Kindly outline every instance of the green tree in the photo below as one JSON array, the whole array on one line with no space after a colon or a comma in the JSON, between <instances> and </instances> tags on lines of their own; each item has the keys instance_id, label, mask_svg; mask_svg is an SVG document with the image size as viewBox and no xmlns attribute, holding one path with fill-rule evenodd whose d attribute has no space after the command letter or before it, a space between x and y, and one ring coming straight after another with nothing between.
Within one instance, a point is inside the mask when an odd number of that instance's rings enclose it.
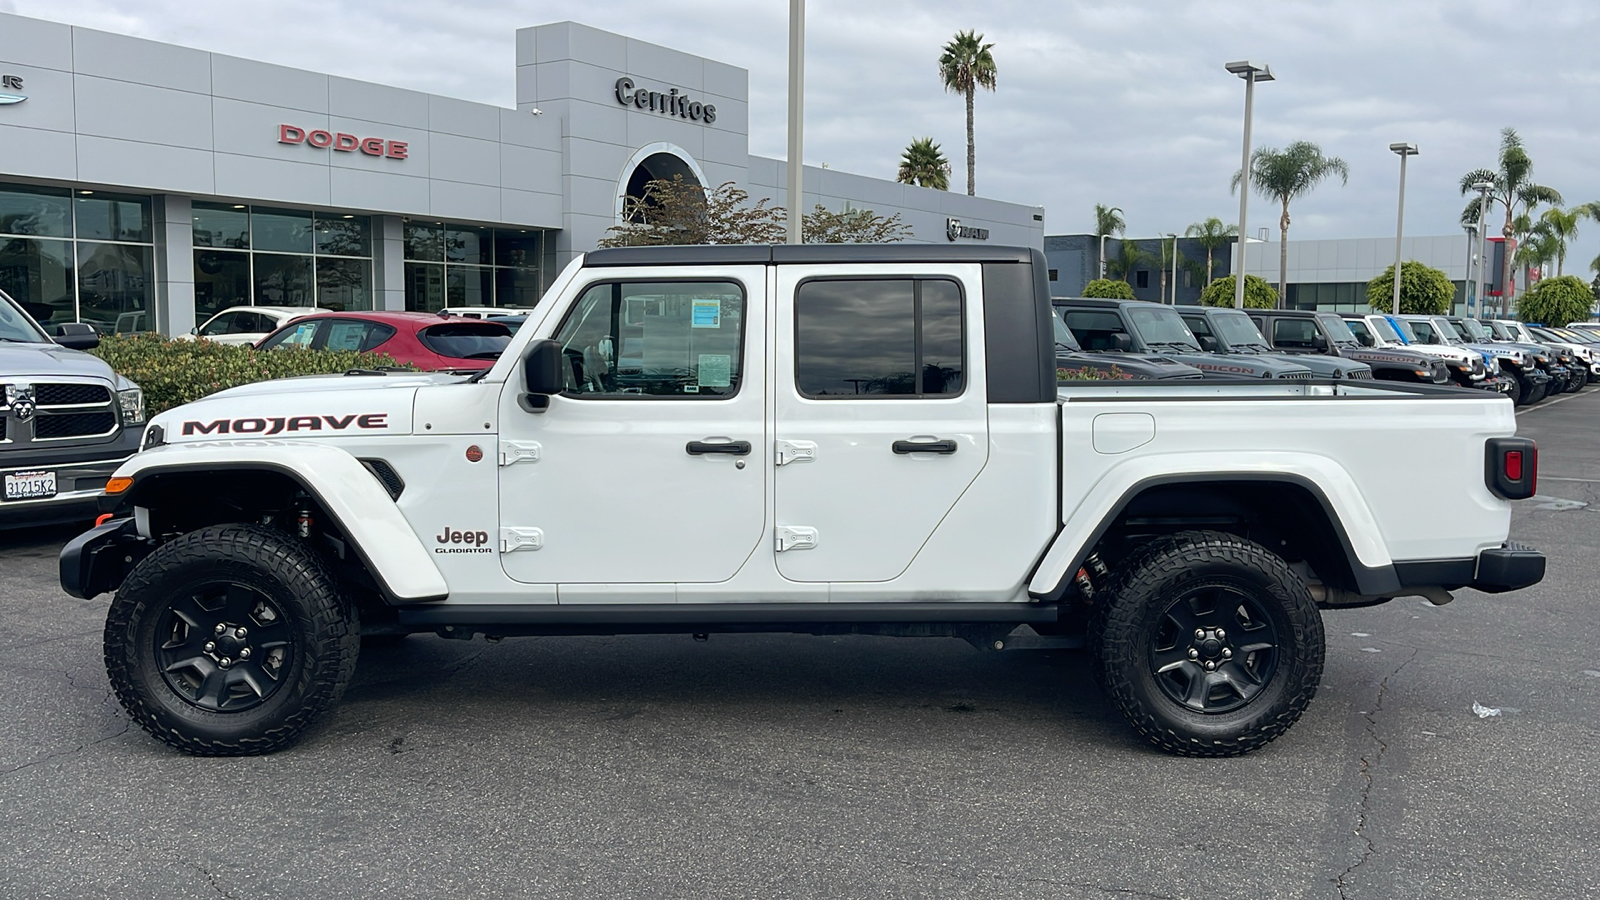
<instances>
[{"instance_id":1,"label":"green tree","mask_svg":"<svg viewBox=\"0 0 1600 900\"><path fill-rule=\"evenodd\" d=\"M767 197L751 204L747 192L729 181L709 190L699 184L685 182L680 175L669 180L655 179L647 182L641 197L624 197L624 222L608 229L607 236L597 243L601 247L701 244L782 243L786 236L784 208L769 206Z\"/></svg>"},{"instance_id":2,"label":"green tree","mask_svg":"<svg viewBox=\"0 0 1600 900\"><path fill-rule=\"evenodd\" d=\"M1088 298L1096 298L1130 300L1136 299L1133 289L1126 281L1113 279L1100 278L1091 281L1085 286L1082 292L1082 296Z\"/></svg>"},{"instance_id":3,"label":"green tree","mask_svg":"<svg viewBox=\"0 0 1600 900\"><path fill-rule=\"evenodd\" d=\"M900 182L943 191L948 190L951 167L947 158L943 155L939 144L935 143L930 136L914 140L902 154L896 180Z\"/></svg>"},{"instance_id":4,"label":"green tree","mask_svg":"<svg viewBox=\"0 0 1600 900\"><path fill-rule=\"evenodd\" d=\"M1249 184L1264 198L1277 201L1281 204L1280 227L1280 268L1279 293L1287 293L1287 233L1290 225L1289 204L1291 200L1307 195L1321 182L1334 175L1339 175L1342 185L1348 182L1348 164L1340 158L1324 156L1319 146L1308 141L1296 141L1280 151L1274 148L1259 148L1252 154L1249 176ZM1231 184L1233 190L1238 190L1246 174L1241 170L1234 174Z\"/></svg>"},{"instance_id":5,"label":"green tree","mask_svg":"<svg viewBox=\"0 0 1600 900\"><path fill-rule=\"evenodd\" d=\"M1539 222L1530 230L1550 241L1557 267L1557 276L1564 274L1564 262L1570 242L1576 238L1580 219L1589 213L1583 205L1566 210L1554 208L1545 211L1541 216Z\"/></svg>"},{"instance_id":6,"label":"green tree","mask_svg":"<svg viewBox=\"0 0 1600 900\"><path fill-rule=\"evenodd\" d=\"M1244 304L1246 308L1275 309L1278 304L1278 294L1267 281L1257 276L1246 275ZM1216 279L1202 290L1200 300L1203 305L1218 307L1232 307L1234 303L1235 283L1233 274Z\"/></svg>"},{"instance_id":7,"label":"green tree","mask_svg":"<svg viewBox=\"0 0 1600 900\"><path fill-rule=\"evenodd\" d=\"M1207 286L1213 281L1214 263L1214 250L1227 245L1231 239L1237 236L1237 225L1224 225L1221 220L1215 217L1210 217L1204 221L1192 224L1185 230L1185 237L1196 239L1206 251L1206 259L1204 273L1204 281Z\"/></svg>"},{"instance_id":8,"label":"green tree","mask_svg":"<svg viewBox=\"0 0 1600 900\"><path fill-rule=\"evenodd\" d=\"M851 208L847 202L845 211L835 213L818 204L811 213L805 215L802 226L802 234L804 243L884 243L899 242L910 235L910 227L904 224L899 213L886 217L876 215L872 210Z\"/></svg>"},{"instance_id":9,"label":"green tree","mask_svg":"<svg viewBox=\"0 0 1600 900\"><path fill-rule=\"evenodd\" d=\"M1118 258L1109 262L1108 266L1111 272L1124 282L1128 282L1129 278L1133 271L1150 263L1153 259L1153 255L1139 247L1135 241L1123 239L1120 243Z\"/></svg>"},{"instance_id":10,"label":"green tree","mask_svg":"<svg viewBox=\"0 0 1600 900\"><path fill-rule=\"evenodd\" d=\"M1120 208L1106 206L1102 204L1096 204L1094 208L1095 225L1093 234L1099 239L1099 266L1098 277L1103 278L1107 275L1107 264L1105 254L1105 239L1113 235L1125 234L1126 224Z\"/></svg>"},{"instance_id":11,"label":"green tree","mask_svg":"<svg viewBox=\"0 0 1600 900\"><path fill-rule=\"evenodd\" d=\"M1448 314L1456 289L1446 273L1413 260L1402 262L1400 312L1404 314ZM1394 266L1390 265L1384 273L1372 279L1367 286L1368 304L1374 312L1392 311L1394 280Z\"/></svg>"},{"instance_id":12,"label":"green tree","mask_svg":"<svg viewBox=\"0 0 1600 900\"><path fill-rule=\"evenodd\" d=\"M947 91L963 94L965 101L967 149L967 195L975 195L975 147L973 114L975 91L979 86L994 92L996 85L996 65L991 53L992 43L983 43L983 36L969 30L957 33L943 49L938 61L940 79Z\"/></svg>"},{"instance_id":13,"label":"green tree","mask_svg":"<svg viewBox=\"0 0 1600 900\"><path fill-rule=\"evenodd\" d=\"M1594 300L1594 296L1589 286L1576 276L1561 276L1541 280L1518 299L1516 315L1521 321L1559 327L1575 321L1588 321Z\"/></svg>"},{"instance_id":14,"label":"green tree","mask_svg":"<svg viewBox=\"0 0 1600 900\"><path fill-rule=\"evenodd\" d=\"M1461 195L1476 193L1473 184L1486 182L1494 186L1487 192L1490 204L1499 204L1504 212L1503 238L1510 239L1517 235L1516 220L1519 213L1527 213L1540 203L1558 205L1564 202L1560 194L1552 188L1531 181L1533 164L1514 128L1507 127L1502 130L1497 170L1480 169L1467 172L1460 181ZM1514 258L1508 254L1503 266L1501 284L1510 285ZM1475 197L1471 205L1475 207L1480 203ZM1477 214L1474 210L1471 221L1476 221Z\"/></svg>"}]
</instances>

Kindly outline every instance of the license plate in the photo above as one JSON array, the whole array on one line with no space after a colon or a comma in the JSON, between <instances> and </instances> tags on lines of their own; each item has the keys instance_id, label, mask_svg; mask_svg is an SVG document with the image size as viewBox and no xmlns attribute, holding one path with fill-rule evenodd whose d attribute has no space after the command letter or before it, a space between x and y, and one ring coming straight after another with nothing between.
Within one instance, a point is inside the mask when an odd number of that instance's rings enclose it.
<instances>
[{"instance_id":1,"label":"license plate","mask_svg":"<svg viewBox=\"0 0 1600 900\"><path fill-rule=\"evenodd\" d=\"M21 500L54 497L57 492L57 479L55 471L30 471L4 475L4 500Z\"/></svg>"}]
</instances>

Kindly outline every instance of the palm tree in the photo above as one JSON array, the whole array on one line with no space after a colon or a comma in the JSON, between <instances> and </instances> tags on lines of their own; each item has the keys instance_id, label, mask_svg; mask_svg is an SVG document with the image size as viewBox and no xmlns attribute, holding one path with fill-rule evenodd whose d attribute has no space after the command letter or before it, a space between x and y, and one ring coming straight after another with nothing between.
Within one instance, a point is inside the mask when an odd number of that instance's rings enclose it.
<instances>
[{"instance_id":1,"label":"palm tree","mask_svg":"<svg viewBox=\"0 0 1600 900\"><path fill-rule=\"evenodd\" d=\"M1497 171L1486 169L1473 170L1463 175L1460 185L1462 196L1475 191L1473 184L1487 182L1493 185L1488 194L1490 204L1498 203L1504 210L1505 218L1502 234L1508 241L1518 233L1514 223L1519 213L1527 214L1540 203L1558 205L1564 202L1557 190L1531 182L1532 162L1514 128L1502 128ZM1513 261L1509 253L1503 264L1502 285L1510 285ZM1503 312L1510 291L1503 289L1501 299Z\"/></svg>"},{"instance_id":2,"label":"palm tree","mask_svg":"<svg viewBox=\"0 0 1600 900\"><path fill-rule=\"evenodd\" d=\"M1099 278L1106 278L1107 268L1105 253L1105 239L1112 235L1121 235L1125 233L1126 224L1120 208L1106 206L1102 204L1096 204L1094 208L1095 225L1093 234L1099 239Z\"/></svg>"},{"instance_id":3,"label":"palm tree","mask_svg":"<svg viewBox=\"0 0 1600 900\"><path fill-rule=\"evenodd\" d=\"M1550 239L1554 247L1558 278L1563 274L1565 258L1569 244L1577 235L1579 218L1586 214L1582 206L1566 210L1553 208L1543 213L1538 224L1534 226L1533 231Z\"/></svg>"},{"instance_id":4,"label":"palm tree","mask_svg":"<svg viewBox=\"0 0 1600 900\"><path fill-rule=\"evenodd\" d=\"M975 150L973 116L975 89L980 86L992 91L996 89L996 64L990 52L994 45L982 43L983 36L969 30L956 33L953 40L945 46L938 61L940 78L946 90L964 95L966 110L967 161L967 195L975 195Z\"/></svg>"},{"instance_id":5,"label":"palm tree","mask_svg":"<svg viewBox=\"0 0 1600 900\"><path fill-rule=\"evenodd\" d=\"M1289 200L1306 195L1329 176L1336 174L1341 178L1341 184L1348 184L1348 164L1338 157L1325 157L1318 145L1305 141L1298 141L1290 144L1281 152L1273 148L1259 148L1252 154L1249 177L1250 183L1261 197L1281 202L1280 230L1281 234L1279 296L1287 296L1287 233L1290 225ZM1246 173L1239 171L1234 174L1231 183L1233 191L1238 189Z\"/></svg>"},{"instance_id":6,"label":"palm tree","mask_svg":"<svg viewBox=\"0 0 1600 900\"><path fill-rule=\"evenodd\" d=\"M1140 267L1147 264L1154 259L1153 255L1139 247L1135 241L1125 240L1120 244L1119 258L1110 262L1110 268L1121 281L1128 282L1130 274Z\"/></svg>"},{"instance_id":7,"label":"palm tree","mask_svg":"<svg viewBox=\"0 0 1600 900\"><path fill-rule=\"evenodd\" d=\"M917 185L943 191L948 190L951 167L940 148L930 137L913 140L902 155L896 180L901 183Z\"/></svg>"},{"instance_id":8,"label":"palm tree","mask_svg":"<svg viewBox=\"0 0 1600 900\"><path fill-rule=\"evenodd\" d=\"M1197 239L1206 252L1206 258L1204 280L1207 287L1214 281L1213 273L1213 254L1215 249L1225 245L1229 240L1237 235L1237 225L1226 225L1217 217L1210 217L1203 222L1191 224L1185 231L1185 237Z\"/></svg>"}]
</instances>

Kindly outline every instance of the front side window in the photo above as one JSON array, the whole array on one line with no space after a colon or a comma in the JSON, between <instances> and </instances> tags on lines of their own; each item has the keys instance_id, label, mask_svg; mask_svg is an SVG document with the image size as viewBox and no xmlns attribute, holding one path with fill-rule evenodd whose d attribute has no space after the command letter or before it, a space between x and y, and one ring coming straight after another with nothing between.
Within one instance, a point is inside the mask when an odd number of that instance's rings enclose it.
<instances>
[{"instance_id":1,"label":"front side window","mask_svg":"<svg viewBox=\"0 0 1600 900\"><path fill-rule=\"evenodd\" d=\"M262 349L297 348L309 348L314 340L319 321L303 322L281 331L276 335L269 338L261 345Z\"/></svg>"},{"instance_id":2,"label":"front side window","mask_svg":"<svg viewBox=\"0 0 1600 900\"><path fill-rule=\"evenodd\" d=\"M959 285L947 279L821 279L804 282L796 292L796 385L802 395L814 399L845 399L894 395L902 399L947 397L962 394L965 384L964 302Z\"/></svg>"},{"instance_id":3,"label":"front side window","mask_svg":"<svg viewBox=\"0 0 1600 900\"><path fill-rule=\"evenodd\" d=\"M1298 319L1285 318L1272 320L1273 342L1275 346L1303 349L1315 349L1315 339L1318 333L1315 323L1307 319Z\"/></svg>"},{"instance_id":4,"label":"front side window","mask_svg":"<svg viewBox=\"0 0 1600 900\"><path fill-rule=\"evenodd\" d=\"M730 282L604 282L589 286L569 313L556 335L566 359L566 395L588 398L625 399L648 397L722 398L736 395L740 384L745 296L740 285Z\"/></svg>"}]
</instances>

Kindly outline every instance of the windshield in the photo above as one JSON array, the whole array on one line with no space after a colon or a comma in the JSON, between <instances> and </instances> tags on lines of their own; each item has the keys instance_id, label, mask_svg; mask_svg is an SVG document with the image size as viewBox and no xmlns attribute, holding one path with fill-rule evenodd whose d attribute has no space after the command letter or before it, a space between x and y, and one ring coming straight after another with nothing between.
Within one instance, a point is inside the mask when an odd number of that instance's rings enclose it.
<instances>
[{"instance_id":1,"label":"windshield","mask_svg":"<svg viewBox=\"0 0 1600 900\"><path fill-rule=\"evenodd\" d=\"M1054 342L1058 350L1064 349L1078 351L1082 349L1075 337L1062 320L1056 308L1052 306L1050 310L1054 336Z\"/></svg>"},{"instance_id":2,"label":"windshield","mask_svg":"<svg viewBox=\"0 0 1600 900\"><path fill-rule=\"evenodd\" d=\"M47 343L51 341L26 313L4 292L0 292L0 340L17 342L38 343Z\"/></svg>"},{"instance_id":3,"label":"windshield","mask_svg":"<svg viewBox=\"0 0 1600 900\"><path fill-rule=\"evenodd\" d=\"M1515 341L1516 339L1506 328L1503 324L1492 321L1485 324L1495 339L1502 341Z\"/></svg>"},{"instance_id":4,"label":"windshield","mask_svg":"<svg viewBox=\"0 0 1600 900\"><path fill-rule=\"evenodd\" d=\"M1404 320L1392 320L1384 319L1384 321L1389 323L1399 334L1406 343L1413 344L1422 342L1415 331L1413 331L1410 323Z\"/></svg>"},{"instance_id":5,"label":"windshield","mask_svg":"<svg viewBox=\"0 0 1600 900\"><path fill-rule=\"evenodd\" d=\"M1252 345L1267 346L1266 340L1247 314L1235 311L1214 314L1212 321L1217 332L1222 335L1228 346L1247 346Z\"/></svg>"},{"instance_id":6,"label":"windshield","mask_svg":"<svg viewBox=\"0 0 1600 900\"><path fill-rule=\"evenodd\" d=\"M1388 319L1380 316L1374 316L1364 320L1379 337L1386 342L1401 343L1403 339Z\"/></svg>"},{"instance_id":7,"label":"windshield","mask_svg":"<svg viewBox=\"0 0 1600 900\"><path fill-rule=\"evenodd\" d=\"M1131 306L1126 309L1129 319L1146 344L1155 347L1165 346L1200 351L1198 342L1176 311L1169 308Z\"/></svg>"},{"instance_id":8,"label":"windshield","mask_svg":"<svg viewBox=\"0 0 1600 900\"><path fill-rule=\"evenodd\" d=\"M1338 345L1360 347L1360 342L1341 317L1329 314L1330 315L1318 315L1317 318L1327 332L1334 343Z\"/></svg>"},{"instance_id":9,"label":"windshield","mask_svg":"<svg viewBox=\"0 0 1600 900\"><path fill-rule=\"evenodd\" d=\"M1433 317L1427 321L1437 336L1436 340L1438 344L1453 346L1460 343L1460 339L1456 333L1454 328L1444 317Z\"/></svg>"},{"instance_id":10,"label":"windshield","mask_svg":"<svg viewBox=\"0 0 1600 900\"><path fill-rule=\"evenodd\" d=\"M1460 325L1465 329L1468 339L1475 342L1479 342L1492 340L1492 336L1482 323L1474 318L1463 318Z\"/></svg>"}]
</instances>

